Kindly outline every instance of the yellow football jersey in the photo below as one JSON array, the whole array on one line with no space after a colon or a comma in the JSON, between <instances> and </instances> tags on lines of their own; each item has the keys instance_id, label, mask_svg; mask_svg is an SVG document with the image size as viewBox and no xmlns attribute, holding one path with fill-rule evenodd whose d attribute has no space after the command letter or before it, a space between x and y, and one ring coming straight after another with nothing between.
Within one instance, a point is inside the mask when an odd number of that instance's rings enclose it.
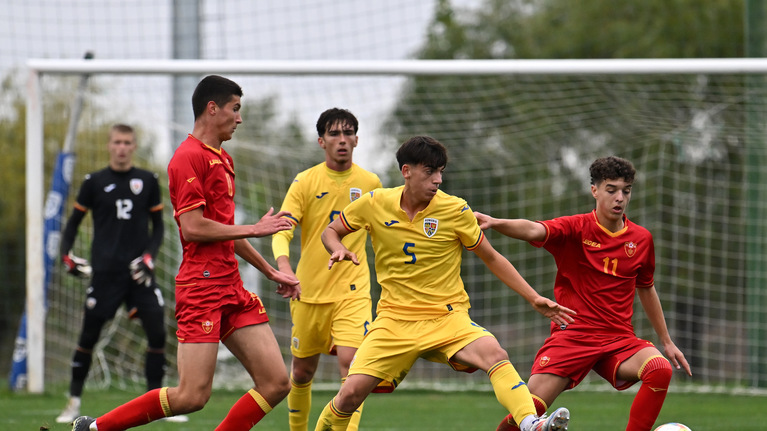
<instances>
[{"instance_id":1,"label":"yellow football jersey","mask_svg":"<svg viewBox=\"0 0 767 431\"><path fill-rule=\"evenodd\" d=\"M453 310L469 310L470 304L460 274L463 247L472 250L480 244L484 236L471 209L463 199L438 191L426 209L418 213L411 221L399 204L404 185L396 188L380 189L368 193L345 208L340 217L346 228L352 231L368 230L371 236L375 258L376 277L382 289L376 315L406 320L421 320L435 318Z\"/></svg>"},{"instance_id":2,"label":"yellow football jersey","mask_svg":"<svg viewBox=\"0 0 767 431\"><path fill-rule=\"evenodd\" d=\"M321 234L328 224L340 214L344 207L366 193L382 186L379 177L355 164L347 171L339 172L330 169L323 162L298 174L291 185L282 204L281 210L290 211L294 229L273 234L272 245L275 259L280 256L288 256L288 245L294 234L295 226L301 225L301 255L296 270L296 275L300 281L302 289L301 300L308 303L324 303L335 302L351 295L370 295L370 276L365 248L366 232L358 232L343 239L345 246L357 254L361 264L357 266L350 262L341 262L328 269L329 255L321 241Z\"/></svg>"}]
</instances>

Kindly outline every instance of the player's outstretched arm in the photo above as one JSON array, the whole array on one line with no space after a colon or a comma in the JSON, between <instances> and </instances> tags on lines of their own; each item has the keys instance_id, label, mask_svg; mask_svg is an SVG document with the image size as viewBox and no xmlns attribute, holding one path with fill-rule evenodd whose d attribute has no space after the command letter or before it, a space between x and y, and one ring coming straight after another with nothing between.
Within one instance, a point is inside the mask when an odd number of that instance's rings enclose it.
<instances>
[{"instance_id":1,"label":"player's outstretched arm","mask_svg":"<svg viewBox=\"0 0 767 431\"><path fill-rule=\"evenodd\" d=\"M680 369L684 369L689 376L692 376L691 368L684 355L671 339L667 326L659 297L654 286L647 288L638 288L637 293L643 308L660 341L664 348L664 352L666 356L675 368Z\"/></svg>"},{"instance_id":2,"label":"player's outstretched arm","mask_svg":"<svg viewBox=\"0 0 767 431\"><path fill-rule=\"evenodd\" d=\"M568 325L574 321L572 315L576 314L574 311L538 294L524 279L510 262L493 248L486 237L475 250L474 248L474 253L481 258L488 268L505 284L530 303L534 309L551 320L558 325Z\"/></svg>"},{"instance_id":3,"label":"player's outstretched arm","mask_svg":"<svg viewBox=\"0 0 767 431\"><path fill-rule=\"evenodd\" d=\"M283 211L273 214L273 207L256 225L227 225L204 217L202 207L179 214L180 229L185 240L192 242L205 242L233 240L270 235L279 231L291 229L293 224L288 219L282 217L290 214Z\"/></svg>"},{"instance_id":4,"label":"player's outstretched arm","mask_svg":"<svg viewBox=\"0 0 767 431\"><path fill-rule=\"evenodd\" d=\"M351 260L355 265L359 265L359 261L356 254L347 249L341 240L345 236L351 232L347 229L340 220L340 218L335 218L326 228L321 235L321 239L326 249L331 256L329 261L328 268L332 268L333 264L345 260Z\"/></svg>"},{"instance_id":5,"label":"player's outstretched arm","mask_svg":"<svg viewBox=\"0 0 767 431\"><path fill-rule=\"evenodd\" d=\"M540 223L525 219L498 219L479 212L473 212L482 230L492 229L500 233L513 238L526 241L543 241L546 237L546 228Z\"/></svg>"}]
</instances>

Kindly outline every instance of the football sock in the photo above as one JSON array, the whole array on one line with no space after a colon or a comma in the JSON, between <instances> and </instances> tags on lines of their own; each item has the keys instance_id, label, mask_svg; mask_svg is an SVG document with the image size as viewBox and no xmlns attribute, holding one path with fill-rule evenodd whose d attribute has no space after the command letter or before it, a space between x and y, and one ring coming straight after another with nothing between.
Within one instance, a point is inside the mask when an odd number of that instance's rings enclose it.
<instances>
[{"instance_id":1,"label":"football sock","mask_svg":"<svg viewBox=\"0 0 767 431\"><path fill-rule=\"evenodd\" d=\"M147 351L145 356L145 373L147 384L147 391L148 391L162 387L162 382L165 372L165 352Z\"/></svg>"},{"instance_id":2,"label":"football sock","mask_svg":"<svg viewBox=\"0 0 767 431\"><path fill-rule=\"evenodd\" d=\"M254 426L268 413L273 409L264 398L254 389L250 389L247 393L240 398L232 407L227 415L217 428L218 431L249 430Z\"/></svg>"},{"instance_id":3,"label":"football sock","mask_svg":"<svg viewBox=\"0 0 767 431\"><path fill-rule=\"evenodd\" d=\"M536 409L527 386L509 360L503 360L490 367L488 373L492 387L498 400L511 414L511 416L520 420L529 415L535 414Z\"/></svg>"},{"instance_id":4,"label":"football sock","mask_svg":"<svg viewBox=\"0 0 767 431\"><path fill-rule=\"evenodd\" d=\"M325 407L321 413L314 431L323 431L346 430L349 422L354 412L342 412L335 408L334 402L335 398L325 406Z\"/></svg>"},{"instance_id":5,"label":"football sock","mask_svg":"<svg viewBox=\"0 0 767 431\"><path fill-rule=\"evenodd\" d=\"M152 421L168 416L172 416L167 395L167 387L150 391L116 408L97 419L98 429L101 431L122 430L146 424Z\"/></svg>"},{"instance_id":6,"label":"football sock","mask_svg":"<svg viewBox=\"0 0 767 431\"><path fill-rule=\"evenodd\" d=\"M635 397L630 410L629 420L626 431L650 431L659 414L666 396L672 375L673 370L668 360L659 355L650 358L643 364L639 371L638 376L642 383Z\"/></svg>"},{"instance_id":7,"label":"football sock","mask_svg":"<svg viewBox=\"0 0 767 431\"><path fill-rule=\"evenodd\" d=\"M346 429L348 431L356 431L359 429L359 425L364 404L364 403L358 407L352 415L350 420Z\"/></svg>"},{"instance_id":8,"label":"football sock","mask_svg":"<svg viewBox=\"0 0 767 431\"><path fill-rule=\"evenodd\" d=\"M519 428L512 414L508 414L504 419L498 426L496 431L519 431ZM536 414L539 416L543 415L547 410L548 408L546 404L542 399L537 396L533 394L532 397L536 410Z\"/></svg>"},{"instance_id":9,"label":"football sock","mask_svg":"<svg viewBox=\"0 0 767 431\"><path fill-rule=\"evenodd\" d=\"M306 431L308 428L308 424L312 401L311 394L312 381L304 384L295 383L291 374L291 389L286 399L289 413L289 427L290 431Z\"/></svg>"},{"instance_id":10,"label":"football sock","mask_svg":"<svg viewBox=\"0 0 767 431\"><path fill-rule=\"evenodd\" d=\"M84 352L78 348L74 351L71 367L72 379L70 383L70 396L79 397L82 395L84 385L92 360L92 354L89 352Z\"/></svg>"}]
</instances>

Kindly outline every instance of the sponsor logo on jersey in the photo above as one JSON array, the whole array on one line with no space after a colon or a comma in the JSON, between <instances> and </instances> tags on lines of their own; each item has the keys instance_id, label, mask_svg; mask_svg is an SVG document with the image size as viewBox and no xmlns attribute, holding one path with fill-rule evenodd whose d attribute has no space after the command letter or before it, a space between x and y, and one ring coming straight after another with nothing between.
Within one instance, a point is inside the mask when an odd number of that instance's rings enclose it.
<instances>
[{"instance_id":1,"label":"sponsor logo on jersey","mask_svg":"<svg viewBox=\"0 0 767 431\"><path fill-rule=\"evenodd\" d=\"M221 160L219 159L213 159L209 160L209 165L212 166L218 164L223 164Z\"/></svg>"},{"instance_id":2,"label":"sponsor logo on jersey","mask_svg":"<svg viewBox=\"0 0 767 431\"><path fill-rule=\"evenodd\" d=\"M314 196L318 199L321 199L322 198L329 193L327 192L322 192L321 194Z\"/></svg>"},{"instance_id":3,"label":"sponsor logo on jersey","mask_svg":"<svg viewBox=\"0 0 767 431\"><path fill-rule=\"evenodd\" d=\"M213 323L210 321L206 321L201 323L202 330L207 334L209 334L212 332L213 328Z\"/></svg>"},{"instance_id":4,"label":"sponsor logo on jersey","mask_svg":"<svg viewBox=\"0 0 767 431\"><path fill-rule=\"evenodd\" d=\"M197 177L191 177L186 180L189 183L193 182L196 178Z\"/></svg>"},{"instance_id":5,"label":"sponsor logo on jersey","mask_svg":"<svg viewBox=\"0 0 767 431\"><path fill-rule=\"evenodd\" d=\"M135 195L139 195L143 189L143 181L144 180L135 178L130 180L130 189L134 194Z\"/></svg>"},{"instance_id":6,"label":"sponsor logo on jersey","mask_svg":"<svg viewBox=\"0 0 767 431\"><path fill-rule=\"evenodd\" d=\"M396 220L392 220L388 222L384 222L385 226L390 227L395 224L400 223Z\"/></svg>"},{"instance_id":7,"label":"sponsor logo on jersey","mask_svg":"<svg viewBox=\"0 0 767 431\"><path fill-rule=\"evenodd\" d=\"M631 241L624 243L624 252L625 250L627 256L629 257L633 257L636 252L637 248L637 244Z\"/></svg>"},{"instance_id":8,"label":"sponsor logo on jersey","mask_svg":"<svg viewBox=\"0 0 767 431\"><path fill-rule=\"evenodd\" d=\"M461 213L467 210L469 210L469 206L467 205L466 205L461 209L460 213L461 211Z\"/></svg>"},{"instance_id":9,"label":"sponsor logo on jersey","mask_svg":"<svg viewBox=\"0 0 767 431\"><path fill-rule=\"evenodd\" d=\"M423 224L423 230L427 237L431 237L437 232L438 226L438 220L434 218L425 218Z\"/></svg>"},{"instance_id":10,"label":"sponsor logo on jersey","mask_svg":"<svg viewBox=\"0 0 767 431\"><path fill-rule=\"evenodd\" d=\"M583 244L596 248L601 248L601 244L597 242L587 239L583 239Z\"/></svg>"},{"instance_id":11,"label":"sponsor logo on jersey","mask_svg":"<svg viewBox=\"0 0 767 431\"><path fill-rule=\"evenodd\" d=\"M115 189L116 187L117 186L113 183L106 186L104 189L105 192L108 193Z\"/></svg>"},{"instance_id":12,"label":"sponsor logo on jersey","mask_svg":"<svg viewBox=\"0 0 767 431\"><path fill-rule=\"evenodd\" d=\"M542 368L543 367L547 366L549 363L551 359L551 358L547 356L542 356L539 362L539 364Z\"/></svg>"},{"instance_id":13,"label":"sponsor logo on jersey","mask_svg":"<svg viewBox=\"0 0 767 431\"><path fill-rule=\"evenodd\" d=\"M350 188L350 202L352 202L361 197L362 193L361 189L359 188Z\"/></svg>"}]
</instances>

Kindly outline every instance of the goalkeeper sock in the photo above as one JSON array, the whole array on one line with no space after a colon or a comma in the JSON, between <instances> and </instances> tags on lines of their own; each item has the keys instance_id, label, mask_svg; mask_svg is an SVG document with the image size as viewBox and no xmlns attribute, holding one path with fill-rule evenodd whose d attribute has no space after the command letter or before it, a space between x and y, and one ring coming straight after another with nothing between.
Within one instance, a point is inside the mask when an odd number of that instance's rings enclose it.
<instances>
[{"instance_id":1,"label":"goalkeeper sock","mask_svg":"<svg viewBox=\"0 0 767 431\"><path fill-rule=\"evenodd\" d=\"M650 358L643 364L639 371L638 376L642 383L635 397L630 410L630 415L626 431L639 431L650 430L659 414L667 394L667 390L669 386L673 371L669 361L662 356L658 355Z\"/></svg>"},{"instance_id":2,"label":"goalkeeper sock","mask_svg":"<svg viewBox=\"0 0 767 431\"><path fill-rule=\"evenodd\" d=\"M116 408L97 419L99 429L104 431L115 430L122 430L146 424L152 421L173 415L170 409L167 393L167 387L163 387L146 393Z\"/></svg>"},{"instance_id":3,"label":"goalkeeper sock","mask_svg":"<svg viewBox=\"0 0 767 431\"><path fill-rule=\"evenodd\" d=\"M289 415L289 427L290 431L306 431L308 428L309 417L312 401L311 394L312 380L304 384L295 383L291 374L291 389L287 397L287 403Z\"/></svg>"},{"instance_id":4,"label":"goalkeeper sock","mask_svg":"<svg viewBox=\"0 0 767 431\"><path fill-rule=\"evenodd\" d=\"M72 379L70 383L70 396L79 397L82 395L84 385L92 360L92 354L89 352L86 353L78 348L74 351L71 367Z\"/></svg>"},{"instance_id":5,"label":"goalkeeper sock","mask_svg":"<svg viewBox=\"0 0 767 431\"><path fill-rule=\"evenodd\" d=\"M145 372L147 387L147 391L159 388L162 386L162 382L165 372L165 368L166 360L164 351L152 351L148 350L145 355Z\"/></svg>"},{"instance_id":6,"label":"goalkeeper sock","mask_svg":"<svg viewBox=\"0 0 767 431\"><path fill-rule=\"evenodd\" d=\"M342 412L337 409L334 404L335 398L325 406L325 407L321 413L316 426L315 431L323 431L346 430L350 420L354 412Z\"/></svg>"},{"instance_id":7,"label":"goalkeeper sock","mask_svg":"<svg viewBox=\"0 0 767 431\"><path fill-rule=\"evenodd\" d=\"M272 406L254 389L250 389L247 393L240 398L232 407L227 415L215 430L219 431L240 430L249 430L259 422L267 414L272 410Z\"/></svg>"}]
</instances>

